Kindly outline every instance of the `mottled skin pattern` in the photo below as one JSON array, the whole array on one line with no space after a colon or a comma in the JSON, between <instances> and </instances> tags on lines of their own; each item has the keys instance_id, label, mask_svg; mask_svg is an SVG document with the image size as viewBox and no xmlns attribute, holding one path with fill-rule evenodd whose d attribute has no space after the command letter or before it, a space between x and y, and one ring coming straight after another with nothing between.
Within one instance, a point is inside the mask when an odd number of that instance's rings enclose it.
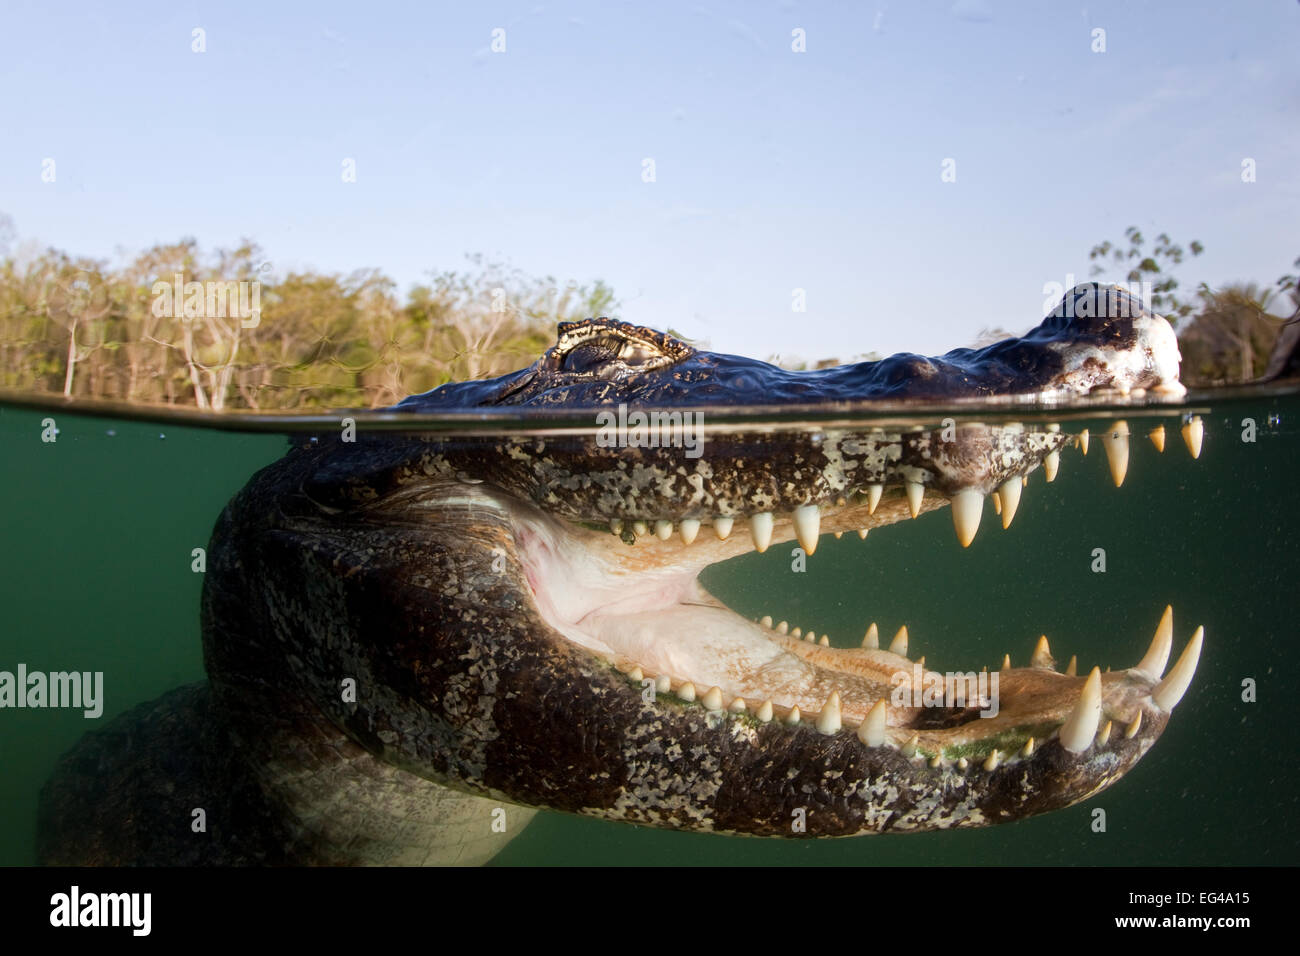
<instances>
[{"instance_id":1,"label":"mottled skin pattern","mask_svg":"<svg viewBox=\"0 0 1300 956\"><path fill-rule=\"evenodd\" d=\"M364 472L372 444L391 457L395 441L305 447L259 477L224 516L213 541L213 553L239 556L242 575L259 581L275 616L253 627L267 642L207 642L216 698L260 725L276 688L297 686L353 738L384 761L453 786L525 804L653 825L790 836L793 810L806 809L808 836L993 823L1067 806L1121 776L1158 737L1168 715L1151 711L1132 740L1119 735L1080 759L1047 740L1029 760L1011 761L992 772L934 768L891 747L865 748L848 729L830 737L805 724L794 728L700 707L665 694L648 703L638 683L562 639L537 613L515 551L502 492L482 486L431 482L422 476L446 466L440 448L416 439L405 442L406 458L365 487L385 489L382 498L325 493L318 466L349 475ZM357 675L364 692L356 708L341 703L336 688L342 675ZM1136 712L1118 705L1110 718L1127 725ZM389 507L419 515L418 521L395 521ZM208 619L241 613L208 605ZM982 761L991 745L969 751ZM492 565L504 553L505 571ZM230 597L242 602L242 584Z\"/></svg>"},{"instance_id":2,"label":"mottled skin pattern","mask_svg":"<svg viewBox=\"0 0 1300 956\"><path fill-rule=\"evenodd\" d=\"M1079 753L1056 738L1085 680L1044 663L1002 671L1002 719L985 721L966 709L891 708L885 742L869 746L854 733L864 709L846 688L843 728L765 719L681 699L679 688L653 693L628 664L574 643L545 579L550 548L606 568L620 584L666 570L689 572L753 549L741 524L758 513L774 514L774 542L793 539L792 509L818 504L822 533L867 529L905 520L904 481L925 487L920 513L947 505L944 495L1016 485L1068 441L1060 431L968 423L952 429L742 432L712 435L701 458L685 459L678 448L605 448L592 437L446 439L362 433L355 442L307 439L252 479L220 516L210 546L203 604L205 661L211 685L177 691L87 737L63 761L42 796L41 855L47 862L419 863L479 861L526 823L529 806L665 827L774 836L833 836L985 825L1069 806L1116 781L1147 751L1169 718L1150 696L1158 676L1131 669L1102 677L1102 734ZM1074 395L1094 387L1178 389L1163 320L1141 312L1107 319L1050 317L1025 339L927 361L914 356L800 376L747 360L697 351L670 336L604 320L562 326L557 345L529 370L411 398L404 409L558 404L772 402L878 395L970 395L1045 390ZM830 680L857 673L887 696L889 673L911 667L904 651L836 650L767 631L768 639ZM690 546L632 532L634 522L727 519L738 519L732 537L704 533ZM489 833L489 812L506 813L505 836L449 858L438 849ZM207 806L214 824L200 840L189 831L189 807ZM720 607L702 589L682 606Z\"/></svg>"},{"instance_id":3,"label":"mottled skin pattern","mask_svg":"<svg viewBox=\"0 0 1300 956\"><path fill-rule=\"evenodd\" d=\"M830 505L873 484L896 484L908 478L945 494L971 486L987 493L1009 477L1031 471L1048 452L1061 449L1069 436L1015 426L992 428L975 425L954 426L952 441L940 438L940 430L860 433L831 428L816 433L788 432L775 439L759 434L723 435L709 439L707 455L689 460L678 448L601 448L588 437L568 436L514 440L465 438L440 442L438 454L426 455L417 467L445 479L491 475L491 483L555 516L577 521L644 520L739 516L766 511L788 511L806 504ZM361 463L344 457L327 465L327 473L307 486L312 499L327 506L367 498L392 481L391 462L410 452L395 444Z\"/></svg>"}]
</instances>

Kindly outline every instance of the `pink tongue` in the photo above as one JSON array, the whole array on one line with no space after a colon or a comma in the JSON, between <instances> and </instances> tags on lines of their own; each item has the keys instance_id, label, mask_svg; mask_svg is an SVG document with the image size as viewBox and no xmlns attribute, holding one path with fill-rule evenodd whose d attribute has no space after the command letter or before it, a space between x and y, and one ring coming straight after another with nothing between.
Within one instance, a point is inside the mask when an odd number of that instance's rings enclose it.
<instances>
[{"instance_id":1,"label":"pink tongue","mask_svg":"<svg viewBox=\"0 0 1300 956\"><path fill-rule=\"evenodd\" d=\"M768 699L781 709L798 705L804 714L817 714L833 690L839 692L846 721L857 723L888 688L865 677L821 668L793 653L730 610L719 606L677 605L631 613L595 612L579 622L583 635L570 635L577 643L592 641L612 654L616 663L635 663L649 676L669 675L675 688L683 681L692 681L699 696L715 685L723 691L724 706L739 696L754 706Z\"/></svg>"}]
</instances>

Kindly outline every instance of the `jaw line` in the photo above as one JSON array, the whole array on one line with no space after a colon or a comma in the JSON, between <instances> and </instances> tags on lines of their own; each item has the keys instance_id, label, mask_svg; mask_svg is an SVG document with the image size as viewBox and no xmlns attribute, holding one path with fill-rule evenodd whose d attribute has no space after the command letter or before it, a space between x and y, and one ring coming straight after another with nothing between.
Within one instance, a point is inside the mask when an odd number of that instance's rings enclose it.
<instances>
[{"instance_id":1,"label":"jaw line","mask_svg":"<svg viewBox=\"0 0 1300 956\"><path fill-rule=\"evenodd\" d=\"M744 619L708 593L697 578L705 567L758 550L740 522L727 539L719 539L706 524L689 546L674 535L662 540L652 533L635 536L633 545L597 525L553 516L507 492L493 498L510 514L519 558L540 616L562 639L630 678L629 693L640 694L647 687L686 703L709 700L709 707L752 715L764 708L779 722L818 722L833 693L837 702L835 726L860 727L876 702L886 699L886 739L896 747L909 746L926 754L986 753L992 744L1032 747L1065 724L1080 697L1086 676L1056 672L1052 662L979 674L965 670L971 692L964 705L938 711L918 706L924 686L952 678L908 658L906 647L837 648L774 630L770 619L757 623ZM873 509L857 498L820 509L820 534L842 533L902 522L914 515L900 487L889 487ZM1103 709L1110 718L1127 726L1149 707L1155 681L1136 669L1102 675ZM775 516L771 545L798 539L792 514ZM942 494L928 494L920 500L916 516L951 504ZM894 690L911 692L904 706L893 699ZM991 687L995 701L978 697Z\"/></svg>"},{"instance_id":2,"label":"jaw line","mask_svg":"<svg viewBox=\"0 0 1300 956\"><path fill-rule=\"evenodd\" d=\"M753 714L767 701L776 720L817 719L830 695L837 692L844 726L859 726L877 700L888 699L897 686L914 687L918 696L926 679L943 681L945 677L890 649L837 648L809 642L744 619L708 593L697 578L702 568L756 550L746 533L734 533L726 540L702 536L691 546L646 535L630 547L615 535L549 516L526 502L510 497L501 500L511 514L519 556L541 618L563 639L632 678L629 693L642 693L642 681L653 681L663 696L685 694L687 704L718 688L722 708ZM898 747L915 735L922 751L945 752L1032 727L1041 734L1066 720L1085 678L1036 669L1017 669L984 676L1002 695L1020 695L1037 709L1000 703L1001 712L981 719L978 711L989 704L972 696L964 710L949 713L949 727L925 727L921 707L887 705L887 736ZM883 498L871 516L864 503L829 511L823 522L828 534L843 528L878 527L910 518L905 498L898 495ZM793 521L776 521L773 544L795 539ZM943 507L946 500L936 497L923 501L923 512Z\"/></svg>"}]
</instances>

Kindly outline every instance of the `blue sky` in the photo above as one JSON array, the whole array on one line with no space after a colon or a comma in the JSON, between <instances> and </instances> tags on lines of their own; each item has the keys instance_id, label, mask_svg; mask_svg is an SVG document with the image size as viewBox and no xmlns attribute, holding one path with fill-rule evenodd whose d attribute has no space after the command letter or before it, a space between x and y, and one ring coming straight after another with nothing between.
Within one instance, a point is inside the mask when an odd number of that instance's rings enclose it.
<instances>
[{"instance_id":1,"label":"blue sky","mask_svg":"<svg viewBox=\"0 0 1300 956\"><path fill-rule=\"evenodd\" d=\"M1044 315L1044 284L1087 277L1089 247L1134 225L1208 248L1179 273L1186 284L1251 279L1270 284L1300 255L1300 10L1298 2L1068 4L985 0L901 3L310 3L58 4L7 0L0 26L0 207L23 239L112 260L189 235L208 248L256 239L277 270L381 268L406 288L432 269L462 267L466 252L496 257L533 274L611 282L630 321L677 329L722 351L811 358L909 350L934 353L970 343L985 326L1024 330ZM941 182L944 159L955 159L956 182ZM1256 182L1242 183L1242 161L1255 160ZM806 53L791 50L794 29L806 31ZM490 50L495 28L505 29L505 52ZM206 52L192 52L194 28L204 30ZM794 289L806 290L806 312L793 311ZM342 163L355 159L356 182L343 182ZM43 160L55 160L55 182L42 182ZM1096 28L1105 30L1106 52L1092 52ZM645 159L654 160L655 182L642 181Z\"/></svg>"}]
</instances>

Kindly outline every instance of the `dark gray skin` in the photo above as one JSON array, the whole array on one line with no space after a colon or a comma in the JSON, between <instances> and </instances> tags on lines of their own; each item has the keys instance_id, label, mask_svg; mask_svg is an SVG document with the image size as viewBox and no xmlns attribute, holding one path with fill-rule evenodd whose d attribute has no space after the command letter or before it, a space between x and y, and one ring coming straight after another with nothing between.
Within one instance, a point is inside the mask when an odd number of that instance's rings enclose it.
<instances>
[{"instance_id":1,"label":"dark gray skin","mask_svg":"<svg viewBox=\"0 0 1300 956\"><path fill-rule=\"evenodd\" d=\"M664 827L785 837L839 836L987 825L1066 807L1114 783L1152 746L1176 702L1155 645L1141 667L1100 676L1100 719L1078 741L1070 730L1086 679L1057 671L1045 652L1028 667L1001 670L1001 718L983 719L975 707L890 706L884 740L858 734L873 700L890 697L890 674L912 667L905 650L834 650L741 621L691 582L678 605L653 593L648 626L705 614L738 640L773 647L808 675L764 720L754 699L740 712L710 706L672 674L671 691L649 692L641 661L574 643L573 627L613 641L638 614L639 581L684 574L753 548L743 524L756 514L774 514L774 542L795 537L792 509L816 504L822 534L878 527L908 518L904 482L924 486L917 513L945 506L951 494L1007 492L1071 440L1061 431L965 424L952 430L743 432L709 439L699 459L684 459L680 448L602 447L593 437L444 439L382 434L301 443L251 480L221 515L213 535L202 603L207 685L182 689L119 719L66 755L42 796L41 855L46 862L243 863L478 862L526 823L528 806ZM667 336L603 319L562 328L557 346L528 371L411 398L399 408L419 410L515 403L605 406L677 398L697 385L724 402L755 373L793 385L761 389L761 396L838 396L854 373L806 377L696 350ZM1145 314L1082 321L1051 316L1025 339L991 348L1028 369L1017 390L1007 362L986 357L993 385L978 381L978 352L932 361L918 387L925 395L1111 388L1176 390L1162 319ZM635 521L704 522L693 544L635 533ZM830 688L843 693L843 719L819 727L814 720ZM197 838L189 826L192 807L209 808L209 833ZM506 835L489 840L488 812L506 812ZM725 516L738 519L726 540L709 526ZM809 718L788 724L795 699Z\"/></svg>"},{"instance_id":2,"label":"dark gray skin","mask_svg":"<svg viewBox=\"0 0 1300 956\"><path fill-rule=\"evenodd\" d=\"M1177 385L1178 351L1172 330L1164 319L1144 309L1139 300L1115 287L1086 283L1074 287L1040 325L1019 338L1008 339L977 350L960 348L933 359L905 352L882 359L812 371L789 371L746 357L700 351L664 332L605 319L560 323L556 345L531 367L493 379L447 385L401 402L398 410L429 411L507 407L599 408L623 402L648 407L749 407L767 405L856 403L865 400L901 399L907 401L1005 396L1049 391L1082 394L1105 387L1127 390Z\"/></svg>"}]
</instances>

